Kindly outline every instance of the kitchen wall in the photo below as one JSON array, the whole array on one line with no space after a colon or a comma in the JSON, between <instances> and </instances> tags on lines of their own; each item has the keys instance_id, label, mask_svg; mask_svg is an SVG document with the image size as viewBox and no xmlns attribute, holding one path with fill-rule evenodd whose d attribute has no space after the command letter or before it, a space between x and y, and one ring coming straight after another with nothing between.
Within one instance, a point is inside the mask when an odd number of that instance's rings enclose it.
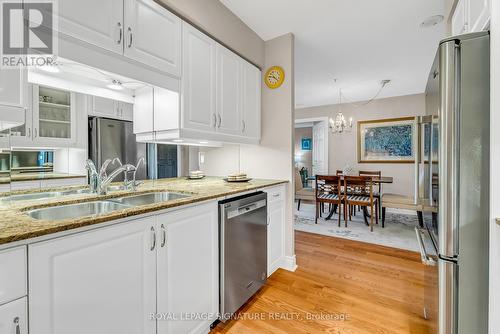
<instances>
[{"instance_id":1,"label":"kitchen wall","mask_svg":"<svg viewBox=\"0 0 500 334\"><path fill-rule=\"evenodd\" d=\"M263 67L264 63L264 41L243 22L218 0L155 0L190 22L223 44L239 54L259 67Z\"/></svg>"},{"instance_id":2,"label":"kitchen wall","mask_svg":"<svg viewBox=\"0 0 500 334\"><path fill-rule=\"evenodd\" d=\"M347 133L340 135L329 133L329 173L334 174L337 169L342 169L348 164L356 170L381 170L383 175L391 176L395 179L393 184L383 185L383 192L394 193L409 196L413 196L414 192L414 164L402 164L398 163L380 164L364 163L359 165L357 154L357 121L404 117L409 116L423 115L425 112L425 94L411 95L380 99L375 100L366 106L357 107L353 104L342 104L342 111L347 119L353 117L354 125L351 133ZM299 109L295 110L295 118L300 119L322 117L330 117L334 118L338 111L338 105L323 106ZM359 101L358 105L363 103Z\"/></svg>"},{"instance_id":3,"label":"kitchen wall","mask_svg":"<svg viewBox=\"0 0 500 334\"><path fill-rule=\"evenodd\" d=\"M260 145L226 145L221 148L199 148L204 156L204 163L199 166L209 175L218 175L223 176L235 171L245 171L250 177L288 180L287 188L286 215L286 229L285 234L286 244L285 255L287 256L285 266L290 269L295 268L294 236L293 231L293 208L294 194L293 190L294 124L293 119L295 101L294 100L294 35L288 34L265 42L265 68L275 65L281 65L287 74L284 82L280 88L271 90L262 82L262 118L261 129L262 133Z\"/></svg>"},{"instance_id":4,"label":"kitchen wall","mask_svg":"<svg viewBox=\"0 0 500 334\"><path fill-rule=\"evenodd\" d=\"M295 131L295 159L296 165L300 170L303 166L308 170L308 174L312 176L312 150L302 150L301 142L302 138L312 138L312 127L304 127L302 128L295 128L294 133Z\"/></svg>"},{"instance_id":5,"label":"kitchen wall","mask_svg":"<svg viewBox=\"0 0 500 334\"><path fill-rule=\"evenodd\" d=\"M491 156L490 175L490 182L491 186L490 191L490 250L490 277L489 281L490 287L489 334L500 333L500 292L500 226L494 222L495 218L500 218L500 176L498 172L500 169L500 97L498 93L500 90L500 62L496 61L500 58L500 1L492 1L491 38L491 85L490 90L491 94L490 135L490 152Z\"/></svg>"}]
</instances>

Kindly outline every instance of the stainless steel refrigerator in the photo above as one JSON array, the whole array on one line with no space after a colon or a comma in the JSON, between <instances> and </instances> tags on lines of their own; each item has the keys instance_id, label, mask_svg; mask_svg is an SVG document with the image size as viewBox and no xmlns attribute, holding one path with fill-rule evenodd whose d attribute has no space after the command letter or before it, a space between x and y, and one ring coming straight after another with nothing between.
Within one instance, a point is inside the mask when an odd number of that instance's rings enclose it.
<instances>
[{"instance_id":1,"label":"stainless steel refrigerator","mask_svg":"<svg viewBox=\"0 0 500 334\"><path fill-rule=\"evenodd\" d=\"M133 132L133 126L132 122L104 118L96 117L91 117L89 120L89 137L89 157L96 165L99 170L106 159L113 159L118 157L123 164L129 163L136 166L140 158L144 157L146 163L147 161L147 144L137 142L135 134ZM135 175L137 180L143 180L147 178L147 163L142 164ZM108 174L118 166L110 164L107 169ZM124 175L120 175L114 180L119 181L124 181Z\"/></svg>"},{"instance_id":2,"label":"stainless steel refrigerator","mask_svg":"<svg viewBox=\"0 0 500 334\"><path fill-rule=\"evenodd\" d=\"M421 247L422 259L427 269L425 273L425 316L435 323L435 332L442 334L488 333L488 317L489 179L489 105L490 101L489 70L489 32L481 32L449 38L441 42L429 78L426 91L426 117L421 117L421 163L425 169L420 196L424 203L424 229L417 231ZM430 239L432 247L426 246L425 238Z\"/></svg>"}]
</instances>

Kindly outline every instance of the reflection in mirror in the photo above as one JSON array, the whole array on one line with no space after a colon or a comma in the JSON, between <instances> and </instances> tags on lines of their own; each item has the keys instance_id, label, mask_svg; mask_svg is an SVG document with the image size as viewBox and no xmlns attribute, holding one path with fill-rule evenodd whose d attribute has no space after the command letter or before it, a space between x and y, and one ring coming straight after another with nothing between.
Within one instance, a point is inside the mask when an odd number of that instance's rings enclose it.
<instances>
[{"instance_id":1,"label":"reflection in mirror","mask_svg":"<svg viewBox=\"0 0 500 334\"><path fill-rule=\"evenodd\" d=\"M0 193L0 197L4 197L9 194L10 190L10 171L11 167L10 163L11 159L10 156L10 125L7 118L3 119L0 118ZM2 107L0 104L0 117L2 116Z\"/></svg>"}]
</instances>

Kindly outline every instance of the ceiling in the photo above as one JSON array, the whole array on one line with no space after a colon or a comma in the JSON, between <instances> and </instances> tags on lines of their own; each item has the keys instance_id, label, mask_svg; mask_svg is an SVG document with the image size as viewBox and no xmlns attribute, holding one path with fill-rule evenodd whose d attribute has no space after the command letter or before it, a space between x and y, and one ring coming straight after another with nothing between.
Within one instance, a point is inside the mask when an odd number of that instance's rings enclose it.
<instances>
[{"instance_id":1,"label":"ceiling","mask_svg":"<svg viewBox=\"0 0 500 334\"><path fill-rule=\"evenodd\" d=\"M384 88L378 98L423 93L428 74L436 52L439 40L444 37L445 27L444 22L429 28L421 28L420 23L431 15L444 15L444 0L256 0L219 0L225 5L261 37L266 41L290 32L295 35L295 63L296 104L297 108L338 103L338 89L342 88L343 95L350 101L359 101L371 99L379 91L381 79L390 79L391 83Z\"/></svg>"}]
</instances>

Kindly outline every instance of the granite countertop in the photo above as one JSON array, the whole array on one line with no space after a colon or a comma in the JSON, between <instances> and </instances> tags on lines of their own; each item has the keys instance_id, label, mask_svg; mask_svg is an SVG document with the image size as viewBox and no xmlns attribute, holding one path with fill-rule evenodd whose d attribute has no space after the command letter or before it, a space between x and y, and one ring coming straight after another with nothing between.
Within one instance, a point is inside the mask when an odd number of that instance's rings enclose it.
<instances>
[{"instance_id":1,"label":"granite countertop","mask_svg":"<svg viewBox=\"0 0 500 334\"><path fill-rule=\"evenodd\" d=\"M26 181L47 180L57 179L80 178L85 178L87 175L71 174L67 173L45 172L32 172L28 173L13 173L11 176L11 182L22 181Z\"/></svg>"},{"instance_id":2,"label":"granite countertop","mask_svg":"<svg viewBox=\"0 0 500 334\"><path fill-rule=\"evenodd\" d=\"M281 180L274 180L254 179L249 182L237 183L227 183L222 178L214 177L207 177L200 180L188 180L184 178L165 179L145 182L133 193L126 191L116 191L104 196L98 196L94 194L82 194L38 200L14 202L0 206L0 245L4 244L77 228L142 214L155 211L223 197L288 182ZM157 191L166 191L190 194L190 197L153 204L129 208L98 216L89 216L80 218L54 221L46 220L36 220L26 215L24 211L65 204L72 204L96 200L100 200Z\"/></svg>"}]
</instances>

